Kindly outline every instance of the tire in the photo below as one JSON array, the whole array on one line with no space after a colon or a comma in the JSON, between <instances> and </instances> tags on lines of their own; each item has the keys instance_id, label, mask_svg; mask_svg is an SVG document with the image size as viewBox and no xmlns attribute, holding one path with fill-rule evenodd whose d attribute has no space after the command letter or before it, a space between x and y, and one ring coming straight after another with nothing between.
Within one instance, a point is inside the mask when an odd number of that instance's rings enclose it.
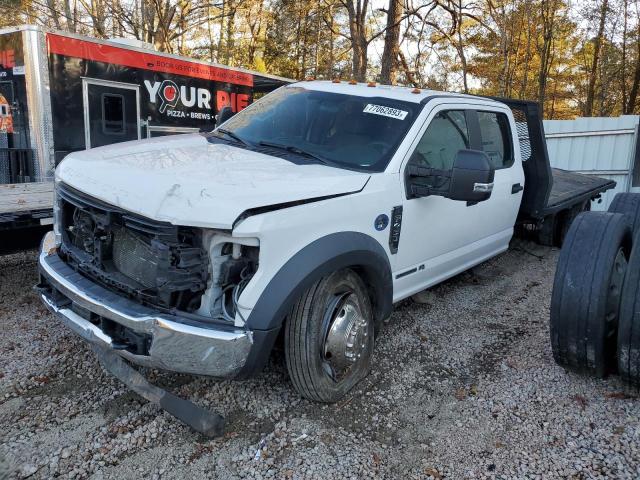
<instances>
[{"instance_id":1,"label":"tire","mask_svg":"<svg viewBox=\"0 0 640 480\"><path fill-rule=\"evenodd\" d=\"M585 212L578 215L570 227L558 260L551 299L550 320L551 343L554 359L558 364L571 370L603 377L615 368L616 335L621 293L632 240L630 229L624 215L605 212Z\"/></svg>"},{"instance_id":2,"label":"tire","mask_svg":"<svg viewBox=\"0 0 640 480\"><path fill-rule=\"evenodd\" d=\"M617 361L618 371L622 378L634 386L640 388L640 242L640 236L636 235L634 239L634 244L629 261L625 283L623 289L621 301L617 342Z\"/></svg>"},{"instance_id":3,"label":"tire","mask_svg":"<svg viewBox=\"0 0 640 480\"><path fill-rule=\"evenodd\" d=\"M332 403L339 400L369 373L374 343L374 321L371 303L366 286L358 275L349 268L324 277L311 286L294 305L286 321L284 334L286 363L290 378L296 390L304 397L314 401ZM349 331L355 336L350 338Z\"/></svg>"},{"instance_id":4,"label":"tire","mask_svg":"<svg viewBox=\"0 0 640 480\"><path fill-rule=\"evenodd\" d=\"M640 194L636 193L617 193L609 206L608 211L614 213L619 213L624 214L627 218L634 236L640 228Z\"/></svg>"}]
</instances>

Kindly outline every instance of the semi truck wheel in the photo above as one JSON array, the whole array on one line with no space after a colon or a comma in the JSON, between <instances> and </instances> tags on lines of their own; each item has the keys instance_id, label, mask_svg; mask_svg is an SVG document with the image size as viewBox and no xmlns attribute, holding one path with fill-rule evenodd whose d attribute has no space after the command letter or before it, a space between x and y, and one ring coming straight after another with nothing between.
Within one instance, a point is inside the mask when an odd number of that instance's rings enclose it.
<instances>
[{"instance_id":1,"label":"semi truck wheel","mask_svg":"<svg viewBox=\"0 0 640 480\"><path fill-rule=\"evenodd\" d=\"M622 378L636 387L640 387L640 245L636 244L631 253L625 283L623 288L621 301L617 342L617 357L618 371ZM635 240L640 242L640 237L636 236Z\"/></svg>"},{"instance_id":2,"label":"semi truck wheel","mask_svg":"<svg viewBox=\"0 0 640 480\"><path fill-rule=\"evenodd\" d=\"M345 269L326 276L310 287L294 305L286 322L284 335L286 363L292 383L301 395L311 400L330 403L337 401L366 376L370 368L374 342L374 322L371 304L366 287L361 278L353 270Z\"/></svg>"},{"instance_id":3,"label":"semi truck wheel","mask_svg":"<svg viewBox=\"0 0 640 480\"><path fill-rule=\"evenodd\" d=\"M555 362L567 368L604 377L615 364L617 324L621 293L632 242L630 227L623 215L605 212L584 212L577 216L569 229L558 260L551 301L550 322L551 343Z\"/></svg>"},{"instance_id":4,"label":"semi truck wheel","mask_svg":"<svg viewBox=\"0 0 640 480\"><path fill-rule=\"evenodd\" d=\"M640 229L640 194L636 193L617 193L609 206L608 211L614 213L620 213L625 215L629 222L633 235Z\"/></svg>"}]
</instances>

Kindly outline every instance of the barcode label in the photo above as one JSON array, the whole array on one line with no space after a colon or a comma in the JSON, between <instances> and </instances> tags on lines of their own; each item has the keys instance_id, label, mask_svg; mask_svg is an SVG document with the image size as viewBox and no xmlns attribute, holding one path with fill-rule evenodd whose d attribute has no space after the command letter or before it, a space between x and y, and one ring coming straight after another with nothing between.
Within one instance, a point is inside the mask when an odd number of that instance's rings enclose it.
<instances>
[{"instance_id":1,"label":"barcode label","mask_svg":"<svg viewBox=\"0 0 640 480\"><path fill-rule=\"evenodd\" d=\"M373 104L367 104L363 111L365 113L380 115L400 120L404 120L408 112L390 107L377 105Z\"/></svg>"}]
</instances>

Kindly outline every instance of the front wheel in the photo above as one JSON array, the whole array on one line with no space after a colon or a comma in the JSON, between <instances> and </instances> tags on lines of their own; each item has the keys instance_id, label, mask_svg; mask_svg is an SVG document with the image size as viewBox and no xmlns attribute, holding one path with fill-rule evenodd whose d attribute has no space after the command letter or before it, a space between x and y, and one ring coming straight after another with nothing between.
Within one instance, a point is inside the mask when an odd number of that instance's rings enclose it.
<instances>
[{"instance_id":1,"label":"front wheel","mask_svg":"<svg viewBox=\"0 0 640 480\"><path fill-rule=\"evenodd\" d=\"M371 304L366 287L360 277L353 270L345 269L331 274L314 283L300 298L292 308L285 326L285 352L288 371L293 385L302 396L311 400L330 403L338 401L361 380L366 376L370 368L374 342L374 322Z\"/></svg>"}]
</instances>

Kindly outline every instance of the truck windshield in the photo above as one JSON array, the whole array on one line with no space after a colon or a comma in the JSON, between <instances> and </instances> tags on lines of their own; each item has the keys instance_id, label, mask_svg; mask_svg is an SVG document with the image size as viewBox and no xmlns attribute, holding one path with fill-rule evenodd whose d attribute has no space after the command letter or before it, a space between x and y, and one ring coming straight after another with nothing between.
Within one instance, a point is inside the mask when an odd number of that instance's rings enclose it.
<instances>
[{"instance_id":1,"label":"truck windshield","mask_svg":"<svg viewBox=\"0 0 640 480\"><path fill-rule=\"evenodd\" d=\"M267 147L303 157L308 161L314 161L345 168L368 171L383 171L418 114L421 104L400 101L383 97L365 97L310 90L299 87L285 87L274 92L229 119L218 131L251 148Z\"/></svg>"}]
</instances>

